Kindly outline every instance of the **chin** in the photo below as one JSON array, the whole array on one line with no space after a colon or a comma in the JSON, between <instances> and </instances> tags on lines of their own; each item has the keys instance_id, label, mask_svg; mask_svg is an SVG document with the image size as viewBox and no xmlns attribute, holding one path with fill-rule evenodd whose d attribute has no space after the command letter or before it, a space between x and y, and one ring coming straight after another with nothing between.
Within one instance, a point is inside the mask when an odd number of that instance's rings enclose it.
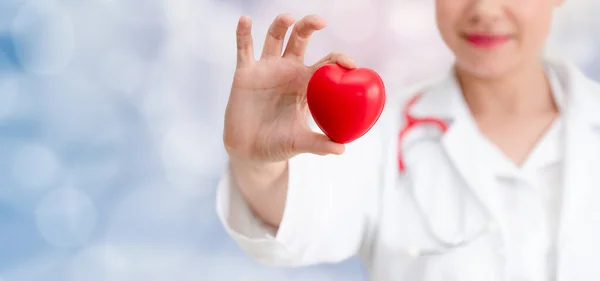
<instances>
[{"instance_id":1,"label":"chin","mask_svg":"<svg viewBox=\"0 0 600 281\"><path fill-rule=\"evenodd\" d=\"M491 57L485 57L479 56L477 57L469 56L467 57L460 57L456 59L455 67L456 67L458 71L464 72L481 79L499 79L514 71L518 64L518 62L511 58Z\"/></svg>"}]
</instances>

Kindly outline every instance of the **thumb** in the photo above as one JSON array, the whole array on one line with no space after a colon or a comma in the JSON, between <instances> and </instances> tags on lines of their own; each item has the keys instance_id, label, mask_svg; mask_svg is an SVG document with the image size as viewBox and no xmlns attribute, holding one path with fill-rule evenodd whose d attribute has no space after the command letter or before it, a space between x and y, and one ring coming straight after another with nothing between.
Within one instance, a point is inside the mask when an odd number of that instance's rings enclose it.
<instances>
[{"instance_id":1,"label":"thumb","mask_svg":"<svg viewBox=\"0 0 600 281\"><path fill-rule=\"evenodd\" d=\"M350 57L344 53L338 52L332 52L314 64L310 67L312 71L313 72L317 71L320 67L326 65L326 64L335 63L343 67L348 69L352 69L356 68L356 64L354 60Z\"/></svg>"},{"instance_id":2,"label":"thumb","mask_svg":"<svg viewBox=\"0 0 600 281\"><path fill-rule=\"evenodd\" d=\"M310 153L320 155L329 155L327 154L341 155L345 150L345 145L334 142L325 135L320 133L310 132L297 139L296 142L295 147L298 153Z\"/></svg>"}]
</instances>

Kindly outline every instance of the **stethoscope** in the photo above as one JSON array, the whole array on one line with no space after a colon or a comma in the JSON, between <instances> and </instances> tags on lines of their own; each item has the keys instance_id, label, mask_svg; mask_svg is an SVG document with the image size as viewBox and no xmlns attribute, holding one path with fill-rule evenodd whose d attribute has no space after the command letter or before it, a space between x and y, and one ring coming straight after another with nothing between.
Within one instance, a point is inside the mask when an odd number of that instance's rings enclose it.
<instances>
[{"instance_id":1,"label":"stethoscope","mask_svg":"<svg viewBox=\"0 0 600 281\"><path fill-rule=\"evenodd\" d=\"M398 135L398 147L397 151L398 167L400 174L406 173L406 167L403 156L403 142L407 134L410 130L422 125L431 125L436 127L440 130L442 134L446 133L449 129L449 125L447 121L439 118L431 117L424 117L418 118L410 114L410 110L422 95L422 92L413 96L406 102L402 111L402 116L404 123ZM466 237L462 237L453 241L448 241L439 236L434 233L432 225L426 218L423 211L417 206L418 212L430 235L442 247L438 249L411 249L410 254L419 256L436 255L441 255L453 250L464 246L484 235L494 230L498 227L492 220L480 230ZM479 201L482 208L487 211L490 216L489 210Z\"/></svg>"},{"instance_id":2,"label":"stethoscope","mask_svg":"<svg viewBox=\"0 0 600 281\"><path fill-rule=\"evenodd\" d=\"M399 133L398 138L398 167L401 174L405 172L406 169L403 156L402 150L402 146L404 139L406 135L410 130L415 128L421 125L436 125L441 131L443 135L448 129L449 125L446 121L439 118L426 117L422 118L416 118L410 114L410 110L422 95L421 93L420 93L410 98L405 104L402 112L404 121L404 124Z\"/></svg>"}]
</instances>

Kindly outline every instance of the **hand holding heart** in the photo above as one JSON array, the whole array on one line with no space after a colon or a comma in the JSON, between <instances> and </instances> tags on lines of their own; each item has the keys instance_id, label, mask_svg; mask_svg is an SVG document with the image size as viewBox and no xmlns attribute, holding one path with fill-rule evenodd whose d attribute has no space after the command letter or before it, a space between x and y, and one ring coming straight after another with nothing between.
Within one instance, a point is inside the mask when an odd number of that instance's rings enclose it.
<instances>
[{"instance_id":1,"label":"hand holding heart","mask_svg":"<svg viewBox=\"0 0 600 281\"><path fill-rule=\"evenodd\" d=\"M304 64L304 57L309 40L312 33L325 27L324 20L316 16L308 16L303 18L294 25L288 42L284 50L284 39L288 30L295 22L290 14L282 14L275 19L269 28L260 59L254 59L253 40L251 33L251 20L247 17L240 17L237 29L237 65L226 111L223 137L226 148L230 156L260 162L283 162L300 153L312 153L322 155L343 153L345 143L357 138L366 132L379 116L383 104L382 97L382 84L377 75L367 70L356 69L353 61L345 55L333 52L310 67ZM312 131L307 124L311 112L318 124L329 137ZM362 88L355 80L370 76L371 82L378 90ZM331 103L337 103L338 112L327 113ZM354 93L352 97L342 97L344 87ZM365 119L358 126L353 118ZM364 104L372 104L370 110L365 110ZM345 111L360 111L354 116ZM355 74L344 73L354 68ZM307 87L310 92L307 100ZM342 86L336 88L335 83Z\"/></svg>"}]
</instances>

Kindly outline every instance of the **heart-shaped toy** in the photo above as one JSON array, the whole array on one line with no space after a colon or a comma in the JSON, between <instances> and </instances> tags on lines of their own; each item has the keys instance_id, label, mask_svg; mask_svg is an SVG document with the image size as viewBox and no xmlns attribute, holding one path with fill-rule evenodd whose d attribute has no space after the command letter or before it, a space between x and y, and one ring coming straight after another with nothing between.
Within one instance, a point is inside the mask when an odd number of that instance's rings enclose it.
<instances>
[{"instance_id":1,"label":"heart-shaped toy","mask_svg":"<svg viewBox=\"0 0 600 281\"><path fill-rule=\"evenodd\" d=\"M307 91L307 103L312 116L318 126L332 141L343 144L351 142L361 137L370 130L378 120L384 108L386 97L384 84L380 76L373 70L366 68L347 69L335 64L328 64L319 68L313 75L309 81Z\"/></svg>"}]
</instances>

